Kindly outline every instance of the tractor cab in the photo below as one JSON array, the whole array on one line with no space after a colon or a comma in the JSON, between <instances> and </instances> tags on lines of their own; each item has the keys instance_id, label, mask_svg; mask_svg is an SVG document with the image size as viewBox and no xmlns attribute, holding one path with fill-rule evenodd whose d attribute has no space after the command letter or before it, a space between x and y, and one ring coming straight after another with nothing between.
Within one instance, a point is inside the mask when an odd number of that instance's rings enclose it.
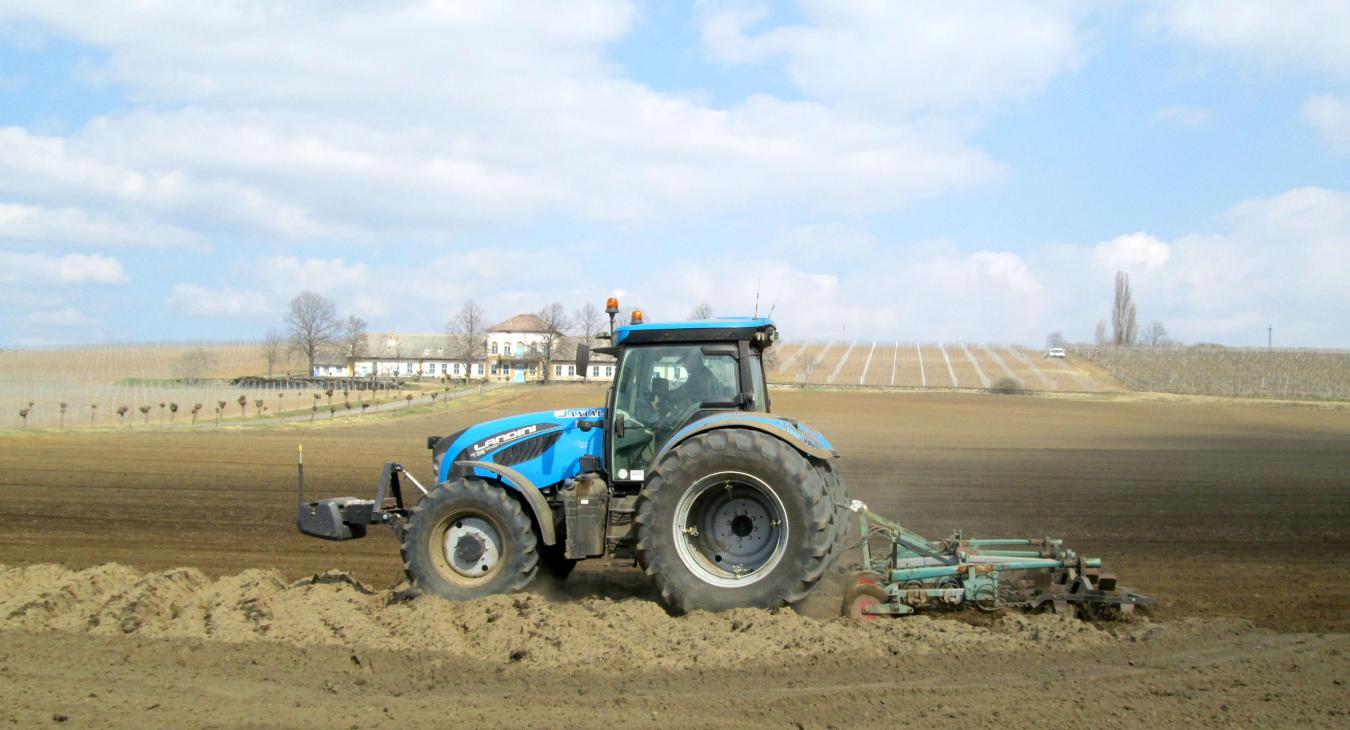
<instances>
[{"instance_id":1,"label":"tractor cab","mask_svg":"<svg viewBox=\"0 0 1350 730\"><path fill-rule=\"evenodd\" d=\"M617 375L607 397L605 455L611 481L617 484L640 484L662 449L680 429L720 411L749 411L767 413L770 409L762 354L777 338L777 330L767 318L729 318L669 323L643 323L641 311L636 311L632 323L617 328L612 335L613 345L596 351L617 357ZM589 359L589 352L582 351L578 358Z\"/></svg>"}]
</instances>

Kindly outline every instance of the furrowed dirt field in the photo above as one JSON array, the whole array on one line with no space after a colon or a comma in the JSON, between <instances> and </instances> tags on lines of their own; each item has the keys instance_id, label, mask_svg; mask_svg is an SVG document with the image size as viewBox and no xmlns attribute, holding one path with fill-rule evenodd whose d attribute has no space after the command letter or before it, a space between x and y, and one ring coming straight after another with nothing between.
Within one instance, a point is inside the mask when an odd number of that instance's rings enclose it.
<instances>
[{"instance_id":1,"label":"furrowed dirt field","mask_svg":"<svg viewBox=\"0 0 1350 730\"><path fill-rule=\"evenodd\" d=\"M377 724L498 726L805 727L933 724L1346 726L1350 661L1350 409L1129 398L1053 398L940 393L774 392L774 410L802 417L833 438L851 496L921 532L940 537L960 526L971 536L1052 535L1106 561L1127 583L1166 602L1150 620L1101 628L1060 617L1011 615L991 623L922 618L855 626L837 619L838 584L825 585L799 612L746 611L670 618L636 572L589 567L538 593L455 604L405 594L393 537L375 529L366 540L336 544L302 538L294 532L294 445L305 442L307 482L318 495L368 495L384 460L400 460L422 477L430 471L424 436L511 412L600 403L602 390L578 386L503 390L430 416L289 428L0 434L0 718L20 726L369 726Z\"/></svg>"}]
</instances>

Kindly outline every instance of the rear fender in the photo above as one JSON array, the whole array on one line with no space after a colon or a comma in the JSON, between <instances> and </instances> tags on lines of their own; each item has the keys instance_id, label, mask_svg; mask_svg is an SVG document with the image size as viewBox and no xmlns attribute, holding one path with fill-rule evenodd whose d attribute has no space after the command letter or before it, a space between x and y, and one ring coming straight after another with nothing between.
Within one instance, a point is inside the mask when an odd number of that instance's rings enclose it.
<instances>
[{"instance_id":1,"label":"rear fender","mask_svg":"<svg viewBox=\"0 0 1350 730\"><path fill-rule=\"evenodd\" d=\"M813 428L802 423L764 413L735 411L716 414L690 424L671 437L652 461L654 465L659 463L666 454L676 446L694 435L722 428L746 428L765 432L780 439L805 455L824 460L838 458L838 454L827 439Z\"/></svg>"},{"instance_id":2,"label":"rear fender","mask_svg":"<svg viewBox=\"0 0 1350 730\"><path fill-rule=\"evenodd\" d=\"M492 472L500 478L506 486L513 489L521 495L532 513L532 517L539 529L544 545L556 545L556 533L552 510L538 487L528 479L512 468L486 461L456 461L453 465L470 469L477 468Z\"/></svg>"}]
</instances>

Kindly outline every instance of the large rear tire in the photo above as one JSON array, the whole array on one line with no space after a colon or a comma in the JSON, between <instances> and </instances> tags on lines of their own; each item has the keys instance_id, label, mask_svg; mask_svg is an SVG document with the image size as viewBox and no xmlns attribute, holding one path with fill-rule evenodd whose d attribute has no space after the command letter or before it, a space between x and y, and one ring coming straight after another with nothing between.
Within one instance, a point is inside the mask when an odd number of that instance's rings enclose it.
<instances>
[{"instance_id":1,"label":"large rear tire","mask_svg":"<svg viewBox=\"0 0 1350 730\"><path fill-rule=\"evenodd\" d=\"M539 565L538 543L530 519L505 487L470 478L452 480L431 491L414 508L402 536L401 549L406 574L415 587L424 593L454 600L467 600L495 594L520 592L536 577Z\"/></svg>"},{"instance_id":2,"label":"large rear tire","mask_svg":"<svg viewBox=\"0 0 1350 730\"><path fill-rule=\"evenodd\" d=\"M777 438L756 430L729 428L700 433L675 447L653 468L636 506L636 553L639 564L655 582L665 603L674 611L723 610L740 607L777 607L799 602L807 596L830 567L840 529L836 522L835 491L842 493L842 485L828 484L825 475L829 472Z\"/></svg>"}]
</instances>

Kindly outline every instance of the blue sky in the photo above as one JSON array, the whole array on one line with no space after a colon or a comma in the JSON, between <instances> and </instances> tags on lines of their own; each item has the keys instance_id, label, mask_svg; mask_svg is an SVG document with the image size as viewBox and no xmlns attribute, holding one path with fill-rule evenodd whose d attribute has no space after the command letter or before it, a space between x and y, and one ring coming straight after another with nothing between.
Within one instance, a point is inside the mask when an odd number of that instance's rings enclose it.
<instances>
[{"instance_id":1,"label":"blue sky","mask_svg":"<svg viewBox=\"0 0 1350 730\"><path fill-rule=\"evenodd\" d=\"M277 324L287 299L310 287L378 329L437 332L465 299L477 300L497 319L559 300L570 308L615 294L659 317L679 318L705 300L720 314L748 312L757 286L789 339L835 337L1040 343L1051 330L1085 341L1108 312L1114 271L1130 272L1142 321L1161 320L1179 340L1263 345L1268 323L1280 345L1350 347L1350 34L1350 5L1312 0L1292 6L1263 0L1150 2L862 3L577 3L561 16L555 4L289 3L234 4L144 1L134 11L70 2L0 3L0 348L95 342L250 339Z\"/></svg>"}]
</instances>

